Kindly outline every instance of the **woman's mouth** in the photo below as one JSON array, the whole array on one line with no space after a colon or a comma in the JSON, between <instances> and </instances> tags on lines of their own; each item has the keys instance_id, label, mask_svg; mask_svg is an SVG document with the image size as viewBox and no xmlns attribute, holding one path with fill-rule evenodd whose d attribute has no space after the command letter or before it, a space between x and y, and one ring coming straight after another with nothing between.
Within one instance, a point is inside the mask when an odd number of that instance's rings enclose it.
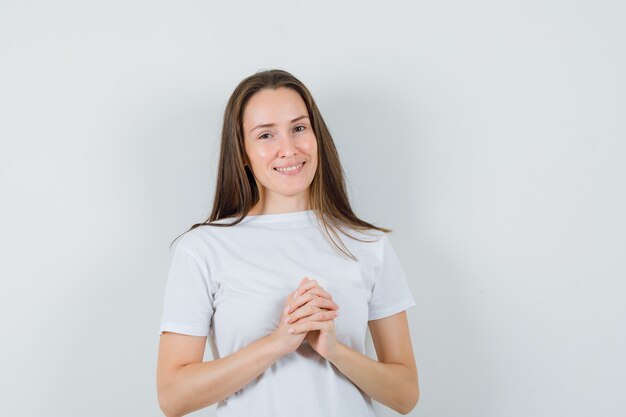
<instances>
[{"instance_id":1,"label":"woman's mouth","mask_svg":"<svg viewBox=\"0 0 626 417\"><path fill-rule=\"evenodd\" d=\"M305 162L302 162L302 163L288 167L284 168L274 168L275 170L284 175L294 175L300 172Z\"/></svg>"}]
</instances>

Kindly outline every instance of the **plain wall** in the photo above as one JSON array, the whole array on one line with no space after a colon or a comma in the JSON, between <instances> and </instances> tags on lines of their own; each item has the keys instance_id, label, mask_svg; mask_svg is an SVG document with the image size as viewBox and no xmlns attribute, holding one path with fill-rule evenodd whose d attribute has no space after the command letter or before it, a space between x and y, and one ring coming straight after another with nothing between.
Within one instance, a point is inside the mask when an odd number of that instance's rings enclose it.
<instances>
[{"instance_id":1,"label":"plain wall","mask_svg":"<svg viewBox=\"0 0 626 417\"><path fill-rule=\"evenodd\" d=\"M390 237L406 272L418 305L408 311L422 398L410 415L434 417L611 416L626 415L626 292L625 47L625 3L614 1L349 1L107 1L0 1L0 384L0 414L10 416L161 416L156 397L156 363L163 296L171 254L168 244L192 224L206 219L211 208L222 114L229 95L240 80L261 69L283 68L301 79L311 89L339 149L355 211L366 220L395 229ZM380 417L397 414L377 403ZM215 415L213 406L193 415Z\"/></svg>"}]
</instances>

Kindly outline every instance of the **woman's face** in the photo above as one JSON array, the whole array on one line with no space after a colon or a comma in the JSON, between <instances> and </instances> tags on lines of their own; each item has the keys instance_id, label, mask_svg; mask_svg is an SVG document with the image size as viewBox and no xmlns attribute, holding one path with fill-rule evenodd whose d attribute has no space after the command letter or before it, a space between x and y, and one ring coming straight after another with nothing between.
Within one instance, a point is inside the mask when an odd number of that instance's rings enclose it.
<instances>
[{"instance_id":1,"label":"woman's face","mask_svg":"<svg viewBox=\"0 0 626 417\"><path fill-rule=\"evenodd\" d=\"M244 145L248 163L256 180L263 203L271 201L272 205L282 205L286 199L302 198L303 205L308 204L308 188L314 177L317 167L317 141L312 129L305 103L297 92L289 88L282 87L277 89L263 89L251 96L244 109L243 120ZM286 167L296 167L289 170L278 170Z\"/></svg>"}]
</instances>

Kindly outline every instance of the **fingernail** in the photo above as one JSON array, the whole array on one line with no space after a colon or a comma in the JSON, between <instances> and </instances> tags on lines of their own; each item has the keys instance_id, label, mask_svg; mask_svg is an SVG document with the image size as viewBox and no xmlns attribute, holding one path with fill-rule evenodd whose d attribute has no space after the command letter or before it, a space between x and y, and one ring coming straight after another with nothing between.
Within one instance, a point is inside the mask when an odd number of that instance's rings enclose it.
<instances>
[{"instance_id":1,"label":"fingernail","mask_svg":"<svg viewBox=\"0 0 626 417\"><path fill-rule=\"evenodd\" d=\"M339 314L339 312L337 311L335 311L335 316L338 316Z\"/></svg>"},{"instance_id":2,"label":"fingernail","mask_svg":"<svg viewBox=\"0 0 626 417\"><path fill-rule=\"evenodd\" d=\"M293 333L294 332L294 328L290 328L288 331L289 333Z\"/></svg>"},{"instance_id":3,"label":"fingernail","mask_svg":"<svg viewBox=\"0 0 626 417\"><path fill-rule=\"evenodd\" d=\"M283 311L285 314L288 313L289 309L289 306L285 307L284 311Z\"/></svg>"},{"instance_id":4,"label":"fingernail","mask_svg":"<svg viewBox=\"0 0 626 417\"><path fill-rule=\"evenodd\" d=\"M289 323L290 319L290 317L286 317L288 318L285 318L284 322L285 324Z\"/></svg>"}]
</instances>

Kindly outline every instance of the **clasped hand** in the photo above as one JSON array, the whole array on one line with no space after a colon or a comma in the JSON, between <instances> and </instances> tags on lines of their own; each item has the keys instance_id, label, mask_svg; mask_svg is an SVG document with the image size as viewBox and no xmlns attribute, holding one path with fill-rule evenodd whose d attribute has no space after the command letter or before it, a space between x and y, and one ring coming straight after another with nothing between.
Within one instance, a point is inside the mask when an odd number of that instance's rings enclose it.
<instances>
[{"instance_id":1,"label":"clasped hand","mask_svg":"<svg viewBox=\"0 0 626 417\"><path fill-rule=\"evenodd\" d=\"M332 300L332 296L319 285L316 280L310 280L305 276L300 283L298 289L289 295L286 300L280 323L274 334L285 351L291 352L297 349L305 338L312 348L323 357L328 358L336 352L337 345L335 332L334 319L338 314L339 306Z\"/></svg>"}]
</instances>

